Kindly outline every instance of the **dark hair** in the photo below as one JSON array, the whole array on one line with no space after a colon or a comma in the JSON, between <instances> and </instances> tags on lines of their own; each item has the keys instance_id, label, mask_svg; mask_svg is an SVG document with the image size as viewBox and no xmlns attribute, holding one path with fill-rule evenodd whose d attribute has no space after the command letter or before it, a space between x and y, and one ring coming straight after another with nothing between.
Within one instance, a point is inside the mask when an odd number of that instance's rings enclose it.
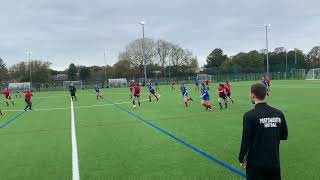
<instances>
[{"instance_id":1,"label":"dark hair","mask_svg":"<svg viewBox=\"0 0 320 180\"><path fill-rule=\"evenodd\" d=\"M224 84L220 83L219 86L224 88L225 87Z\"/></svg>"},{"instance_id":2,"label":"dark hair","mask_svg":"<svg viewBox=\"0 0 320 180\"><path fill-rule=\"evenodd\" d=\"M253 84L251 87L251 93L255 95L257 99L262 100L264 100L266 96L267 91L266 87L263 84L259 83L255 83L257 84Z\"/></svg>"},{"instance_id":3,"label":"dark hair","mask_svg":"<svg viewBox=\"0 0 320 180\"><path fill-rule=\"evenodd\" d=\"M200 84L203 86L205 86L205 84L203 83Z\"/></svg>"},{"instance_id":4,"label":"dark hair","mask_svg":"<svg viewBox=\"0 0 320 180\"><path fill-rule=\"evenodd\" d=\"M227 80L225 83L228 84L229 84Z\"/></svg>"}]
</instances>

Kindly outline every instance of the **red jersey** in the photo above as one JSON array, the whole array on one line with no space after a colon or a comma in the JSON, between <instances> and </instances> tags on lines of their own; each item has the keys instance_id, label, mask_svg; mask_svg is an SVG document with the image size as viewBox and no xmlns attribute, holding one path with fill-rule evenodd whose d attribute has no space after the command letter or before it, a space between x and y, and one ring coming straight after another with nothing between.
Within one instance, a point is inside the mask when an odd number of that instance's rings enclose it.
<instances>
[{"instance_id":1,"label":"red jersey","mask_svg":"<svg viewBox=\"0 0 320 180\"><path fill-rule=\"evenodd\" d=\"M208 87L209 83L209 80L207 79L206 78L205 83Z\"/></svg>"},{"instance_id":2,"label":"red jersey","mask_svg":"<svg viewBox=\"0 0 320 180\"><path fill-rule=\"evenodd\" d=\"M134 94L140 94L140 87L139 86L135 86L134 89Z\"/></svg>"},{"instance_id":3,"label":"red jersey","mask_svg":"<svg viewBox=\"0 0 320 180\"><path fill-rule=\"evenodd\" d=\"M3 93L3 94L7 99L10 95L10 91L8 90L4 90Z\"/></svg>"},{"instance_id":4,"label":"red jersey","mask_svg":"<svg viewBox=\"0 0 320 180\"><path fill-rule=\"evenodd\" d=\"M225 94L225 89L223 87L219 86L218 89L218 93L221 94Z\"/></svg>"},{"instance_id":5,"label":"red jersey","mask_svg":"<svg viewBox=\"0 0 320 180\"><path fill-rule=\"evenodd\" d=\"M129 82L129 88L131 92L133 90L133 86L131 82Z\"/></svg>"},{"instance_id":6,"label":"red jersey","mask_svg":"<svg viewBox=\"0 0 320 180\"><path fill-rule=\"evenodd\" d=\"M268 78L267 77L266 82L268 86L269 88L270 86L270 79Z\"/></svg>"},{"instance_id":7,"label":"red jersey","mask_svg":"<svg viewBox=\"0 0 320 180\"><path fill-rule=\"evenodd\" d=\"M225 86L225 90L228 94L229 93L231 92L231 88L230 84L226 84Z\"/></svg>"},{"instance_id":8,"label":"red jersey","mask_svg":"<svg viewBox=\"0 0 320 180\"><path fill-rule=\"evenodd\" d=\"M30 101L32 96L34 95L30 92L27 92L25 95L25 99L26 101Z\"/></svg>"}]
</instances>

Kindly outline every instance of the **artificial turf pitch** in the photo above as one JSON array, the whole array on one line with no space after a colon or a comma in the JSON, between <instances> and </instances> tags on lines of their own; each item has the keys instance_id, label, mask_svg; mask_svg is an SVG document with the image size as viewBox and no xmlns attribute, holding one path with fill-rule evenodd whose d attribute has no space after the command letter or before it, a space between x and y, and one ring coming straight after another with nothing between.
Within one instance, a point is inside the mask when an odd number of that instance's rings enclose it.
<instances>
[{"instance_id":1,"label":"artificial turf pitch","mask_svg":"<svg viewBox=\"0 0 320 180\"><path fill-rule=\"evenodd\" d=\"M141 107L133 110L128 88L118 89L103 89L104 100L96 101L94 90L82 90L77 93L78 101L74 102L75 122L78 152L80 178L85 180L90 179L217 179L245 179L238 174L215 162L211 161L204 155L177 140L182 141L213 157L238 171L245 172L239 168L238 155L242 130L242 114L253 107L249 99L249 89L252 82L233 82L232 87L232 95L236 104L230 104L228 109L220 111L216 102L215 84L211 84L211 102L215 109L211 112L206 112L200 104L200 93L194 91L192 85L188 85L189 94L195 101L190 103L190 107L185 109L178 85L173 92L170 86L161 86L159 101L147 102L147 88L142 87ZM1 179L7 180L24 179L36 180L51 179L63 180L72 178L71 118L70 99L67 92L35 92L33 102L35 106L34 111L25 113L21 111L25 105L22 97L17 99L13 95L16 105L7 107L2 102L0 107L6 111L4 116L0 116L0 136L1 148L0 159L2 165L0 169ZM271 97L267 100L269 104L280 109L285 113L289 130L289 139L281 143L281 166L283 179L320 179L320 146L319 142L320 112L320 81L272 81Z\"/></svg>"}]
</instances>

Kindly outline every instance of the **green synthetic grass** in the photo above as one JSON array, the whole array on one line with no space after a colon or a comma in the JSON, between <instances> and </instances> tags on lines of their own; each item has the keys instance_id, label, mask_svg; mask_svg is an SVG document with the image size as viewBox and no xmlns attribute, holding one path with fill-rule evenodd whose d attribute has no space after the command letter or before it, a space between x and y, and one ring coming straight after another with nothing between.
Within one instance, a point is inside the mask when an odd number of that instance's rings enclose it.
<instances>
[{"instance_id":1,"label":"green synthetic grass","mask_svg":"<svg viewBox=\"0 0 320 180\"><path fill-rule=\"evenodd\" d=\"M78 100L74 105L79 161L80 178L85 180L90 179L217 179L242 179L240 176L210 161L204 157L185 147L166 135L113 106L107 101L101 100L97 101L93 90L78 91ZM238 82L232 84L232 94L235 101L227 110L220 111L216 102L215 88L211 85L211 102L214 107L214 112L206 112L200 104L200 94L192 89L192 85L188 86L190 96L195 99L188 109L184 107L179 87L173 92L170 86L161 86L160 101L143 101L140 108L133 109L129 98L128 89L104 89L103 94L105 98L141 117L231 166L239 170L238 155L242 130L242 114L253 107L249 99L249 87L254 82ZM33 101L35 111L24 113L5 127L0 129L1 152L0 157L2 165L0 169L1 179L30 179L34 180L51 179L63 180L72 179L70 99L67 92L36 92ZM319 119L320 81L272 81L271 97L267 100L269 104L282 110L286 115L289 131L289 140L281 143L281 153L282 175L283 179L320 179L320 157L319 153L320 149L318 130L320 126ZM15 99L16 107L6 107L2 102L0 108L8 110L21 110L25 104L22 98ZM0 117L0 126L16 116L22 112L5 112L5 115ZM147 98L147 89L142 87L142 100Z\"/></svg>"}]
</instances>

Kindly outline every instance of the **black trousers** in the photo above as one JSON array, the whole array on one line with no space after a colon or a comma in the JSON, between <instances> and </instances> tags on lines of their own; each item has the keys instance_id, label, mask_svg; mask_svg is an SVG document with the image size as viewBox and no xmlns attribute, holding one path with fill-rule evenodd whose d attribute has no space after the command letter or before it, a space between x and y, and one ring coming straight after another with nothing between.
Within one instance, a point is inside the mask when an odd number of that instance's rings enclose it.
<instances>
[{"instance_id":1,"label":"black trousers","mask_svg":"<svg viewBox=\"0 0 320 180\"><path fill-rule=\"evenodd\" d=\"M252 167L246 169L247 180L281 180L281 172L280 167L270 168Z\"/></svg>"}]
</instances>

